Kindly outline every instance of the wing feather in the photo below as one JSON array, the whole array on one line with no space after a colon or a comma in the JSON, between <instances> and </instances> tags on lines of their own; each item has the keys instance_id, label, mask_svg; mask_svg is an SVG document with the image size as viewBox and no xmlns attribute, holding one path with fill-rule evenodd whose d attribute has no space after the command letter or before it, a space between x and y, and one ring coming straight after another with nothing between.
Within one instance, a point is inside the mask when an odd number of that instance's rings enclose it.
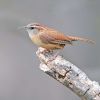
<instances>
[{"instance_id":1,"label":"wing feather","mask_svg":"<svg viewBox=\"0 0 100 100\"><path fill-rule=\"evenodd\" d=\"M67 44L72 44L72 41L69 40L71 39L65 36L61 33L57 34L59 33L55 31L49 31L48 33L46 32L41 32L39 35L39 36L42 41L43 42L49 44L47 43L58 44L64 44L69 43Z\"/></svg>"}]
</instances>

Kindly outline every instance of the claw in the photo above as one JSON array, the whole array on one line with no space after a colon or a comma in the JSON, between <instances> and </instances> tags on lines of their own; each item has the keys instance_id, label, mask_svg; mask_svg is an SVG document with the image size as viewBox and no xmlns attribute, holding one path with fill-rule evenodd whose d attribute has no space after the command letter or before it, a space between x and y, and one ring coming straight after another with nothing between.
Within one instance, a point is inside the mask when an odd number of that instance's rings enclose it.
<instances>
[{"instance_id":1,"label":"claw","mask_svg":"<svg viewBox=\"0 0 100 100\"><path fill-rule=\"evenodd\" d=\"M51 62L57 58L59 52L59 51L55 53L57 54L52 55L54 56L50 58L47 62L47 63Z\"/></svg>"}]
</instances>

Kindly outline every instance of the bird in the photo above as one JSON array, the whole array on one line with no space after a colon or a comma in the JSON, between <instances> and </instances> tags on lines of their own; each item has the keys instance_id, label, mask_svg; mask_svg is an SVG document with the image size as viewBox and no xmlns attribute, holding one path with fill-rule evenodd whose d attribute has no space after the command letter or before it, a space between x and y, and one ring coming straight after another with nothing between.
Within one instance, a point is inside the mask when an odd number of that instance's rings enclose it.
<instances>
[{"instance_id":1,"label":"bird","mask_svg":"<svg viewBox=\"0 0 100 100\"><path fill-rule=\"evenodd\" d=\"M72 45L74 41L81 41L94 44L94 41L93 41L89 39L79 37L75 36L65 35L63 33L56 30L52 28L48 27L45 25L43 25L39 23L31 23L25 26L24 27L28 33L30 38L34 44L35 44L40 47L44 48L48 51L54 51L52 50L62 49L66 46L68 45ZM36 32L33 31L36 30Z\"/></svg>"}]
</instances>

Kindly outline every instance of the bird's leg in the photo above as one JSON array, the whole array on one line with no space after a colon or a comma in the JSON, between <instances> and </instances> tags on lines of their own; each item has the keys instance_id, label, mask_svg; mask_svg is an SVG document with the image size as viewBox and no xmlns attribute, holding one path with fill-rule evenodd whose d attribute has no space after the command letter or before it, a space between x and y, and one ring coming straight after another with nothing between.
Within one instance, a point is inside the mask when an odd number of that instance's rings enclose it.
<instances>
[{"instance_id":1,"label":"bird's leg","mask_svg":"<svg viewBox=\"0 0 100 100\"><path fill-rule=\"evenodd\" d=\"M41 53L43 54L47 53L51 53L52 55L53 51L53 50L44 49Z\"/></svg>"},{"instance_id":2,"label":"bird's leg","mask_svg":"<svg viewBox=\"0 0 100 100\"><path fill-rule=\"evenodd\" d=\"M57 57L60 51L58 50L54 55L54 59Z\"/></svg>"},{"instance_id":3,"label":"bird's leg","mask_svg":"<svg viewBox=\"0 0 100 100\"><path fill-rule=\"evenodd\" d=\"M58 52L57 50L55 54L53 51L53 50L43 48L44 50L39 53L41 53L49 58L47 62L47 63L51 62L56 59L56 58L58 55L60 51L58 49Z\"/></svg>"},{"instance_id":4,"label":"bird's leg","mask_svg":"<svg viewBox=\"0 0 100 100\"><path fill-rule=\"evenodd\" d=\"M56 58L58 55L60 51L58 51L52 56L54 57L50 57L50 58L47 62L47 63L51 62L56 59ZM52 52L53 54L53 51Z\"/></svg>"},{"instance_id":5,"label":"bird's leg","mask_svg":"<svg viewBox=\"0 0 100 100\"><path fill-rule=\"evenodd\" d=\"M54 51L49 49L43 48L43 50L41 50L40 54L46 55L44 56L50 59L50 58L54 58L52 57L54 53L52 52ZM42 48L42 47L41 46L41 48Z\"/></svg>"}]
</instances>

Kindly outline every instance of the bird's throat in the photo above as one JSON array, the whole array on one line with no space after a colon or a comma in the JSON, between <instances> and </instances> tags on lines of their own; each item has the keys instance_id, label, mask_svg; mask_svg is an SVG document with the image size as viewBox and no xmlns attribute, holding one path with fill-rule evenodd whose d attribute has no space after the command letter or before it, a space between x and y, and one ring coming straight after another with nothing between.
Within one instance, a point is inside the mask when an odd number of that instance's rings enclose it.
<instances>
[{"instance_id":1,"label":"bird's throat","mask_svg":"<svg viewBox=\"0 0 100 100\"><path fill-rule=\"evenodd\" d=\"M33 35L33 33L29 32L28 34L31 39Z\"/></svg>"}]
</instances>

